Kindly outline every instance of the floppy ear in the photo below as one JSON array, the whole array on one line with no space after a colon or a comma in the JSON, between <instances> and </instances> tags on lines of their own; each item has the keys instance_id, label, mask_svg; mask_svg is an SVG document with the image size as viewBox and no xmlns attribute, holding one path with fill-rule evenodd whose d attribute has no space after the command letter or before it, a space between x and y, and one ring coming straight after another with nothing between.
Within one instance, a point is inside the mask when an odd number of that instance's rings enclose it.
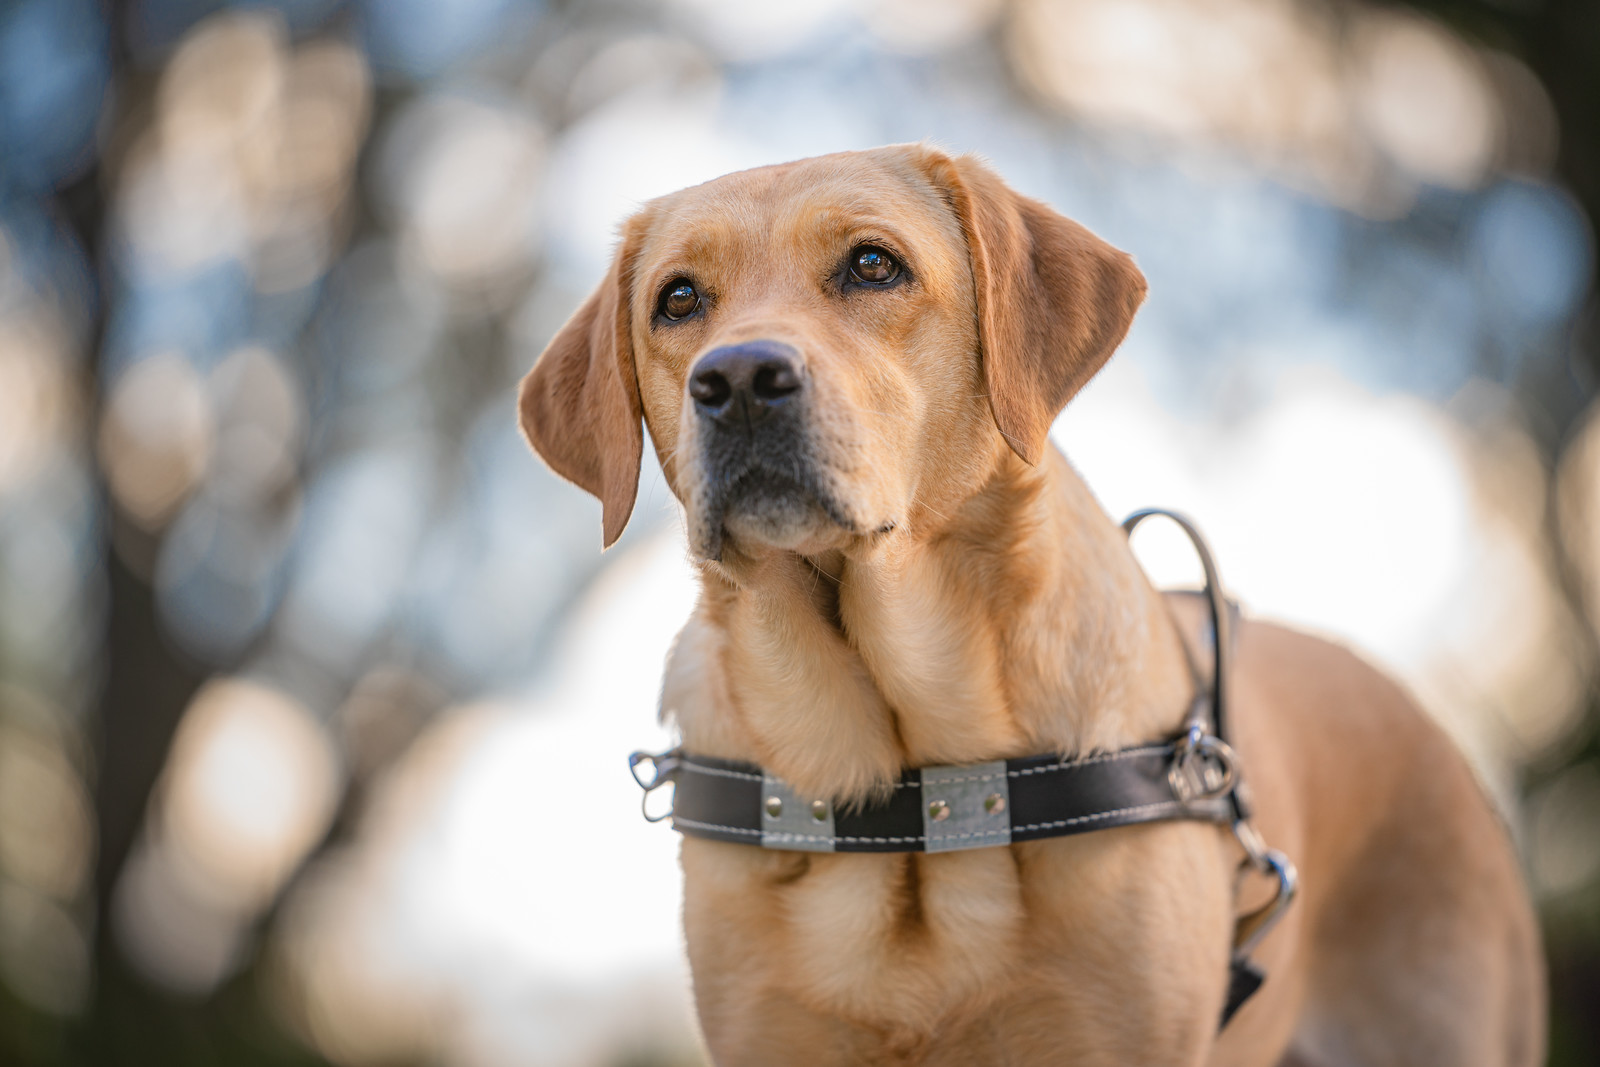
<instances>
[{"instance_id":1,"label":"floppy ear","mask_svg":"<svg viewBox=\"0 0 1600 1067\"><path fill-rule=\"evenodd\" d=\"M1072 396L1099 370L1126 334L1146 291L1146 281L1131 258L1044 204L1016 193L974 156L953 158L926 148L921 164L957 215L967 241L976 294L982 366L995 423L1014 451L1031 465L1041 459L1050 425Z\"/></svg>"},{"instance_id":2,"label":"floppy ear","mask_svg":"<svg viewBox=\"0 0 1600 1067\"><path fill-rule=\"evenodd\" d=\"M553 338L521 384L519 397L520 423L527 440L554 471L599 498L603 508L603 544L608 548L623 532L635 502L642 452L641 408L632 348L629 306L634 227L629 226L605 279Z\"/></svg>"}]
</instances>

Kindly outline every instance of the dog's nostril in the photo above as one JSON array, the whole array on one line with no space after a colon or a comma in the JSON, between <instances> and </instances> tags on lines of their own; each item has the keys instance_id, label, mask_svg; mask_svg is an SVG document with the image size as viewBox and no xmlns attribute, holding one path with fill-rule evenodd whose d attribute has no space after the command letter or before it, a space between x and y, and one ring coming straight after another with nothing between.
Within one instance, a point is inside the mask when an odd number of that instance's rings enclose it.
<instances>
[{"instance_id":1,"label":"dog's nostril","mask_svg":"<svg viewBox=\"0 0 1600 1067\"><path fill-rule=\"evenodd\" d=\"M800 387L799 377L794 367L786 362L761 367L755 374L752 384L752 391L758 399L769 401L780 399L797 391Z\"/></svg>"},{"instance_id":2,"label":"dog's nostril","mask_svg":"<svg viewBox=\"0 0 1600 1067\"><path fill-rule=\"evenodd\" d=\"M726 376L716 370L705 370L693 376L689 389L690 394L697 403L709 407L719 407L727 402L731 395L732 388Z\"/></svg>"},{"instance_id":3,"label":"dog's nostril","mask_svg":"<svg viewBox=\"0 0 1600 1067\"><path fill-rule=\"evenodd\" d=\"M768 341L755 341L715 348L700 358L689 373L688 391L700 416L720 424L750 427L789 406L791 399L805 388L804 365L790 346Z\"/></svg>"}]
</instances>

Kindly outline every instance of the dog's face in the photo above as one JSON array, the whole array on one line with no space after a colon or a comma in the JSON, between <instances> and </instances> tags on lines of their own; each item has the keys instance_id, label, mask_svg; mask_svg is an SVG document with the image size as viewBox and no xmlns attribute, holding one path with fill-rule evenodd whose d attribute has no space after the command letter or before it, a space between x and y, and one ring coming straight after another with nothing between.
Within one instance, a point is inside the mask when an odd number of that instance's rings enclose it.
<instances>
[{"instance_id":1,"label":"dog's face","mask_svg":"<svg viewBox=\"0 0 1600 1067\"><path fill-rule=\"evenodd\" d=\"M632 292L634 355L642 408L670 484L686 506L691 543L703 556L720 557L725 538L744 548L765 545L815 553L895 529L919 494L947 495L947 484L931 484L951 457L964 468L980 467L995 435L979 369L974 296L963 233L931 185L888 160L860 156L819 160L736 175L667 197L645 211Z\"/></svg>"},{"instance_id":2,"label":"dog's face","mask_svg":"<svg viewBox=\"0 0 1600 1067\"><path fill-rule=\"evenodd\" d=\"M981 165L919 146L899 146L741 172L653 201L628 222L608 279L555 338L522 386L523 426L533 444L556 470L602 498L608 545L619 534L631 509L641 448L640 419L648 426L669 483L686 508L691 544L705 559L776 548L814 554L869 548L888 533L947 514L981 486L1009 451L1036 463L1052 417L1119 343L1143 294L1143 279L1126 257L1042 205L1016 195Z\"/></svg>"}]
</instances>

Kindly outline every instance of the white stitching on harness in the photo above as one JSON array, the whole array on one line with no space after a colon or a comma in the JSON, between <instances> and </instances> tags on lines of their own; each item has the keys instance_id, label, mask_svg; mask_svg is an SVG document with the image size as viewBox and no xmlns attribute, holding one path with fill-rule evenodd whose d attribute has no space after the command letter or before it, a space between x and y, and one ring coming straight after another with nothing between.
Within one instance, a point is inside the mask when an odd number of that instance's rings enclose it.
<instances>
[{"instance_id":1,"label":"white stitching on harness","mask_svg":"<svg viewBox=\"0 0 1600 1067\"><path fill-rule=\"evenodd\" d=\"M707 823L674 815L674 821L694 828L720 831L750 836L765 836L781 840L827 841L851 843L904 843L919 842L925 840L922 836L910 837L889 836L883 837L867 837L851 835L834 836L801 834L786 832L773 832Z\"/></svg>"},{"instance_id":2,"label":"white stitching on harness","mask_svg":"<svg viewBox=\"0 0 1600 1067\"><path fill-rule=\"evenodd\" d=\"M955 777L936 777L931 784L941 785L970 782L986 782L1003 777L1016 778L1065 770L1101 763L1118 761L1145 755L1165 753L1170 746L1157 745L1047 765L1042 767L1011 770L982 775Z\"/></svg>"},{"instance_id":3,"label":"white stitching on harness","mask_svg":"<svg viewBox=\"0 0 1600 1067\"><path fill-rule=\"evenodd\" d=\"M1126 814L1142 813L1166 808L1183 809L1182 805L1175 801L1162 801L1147 804L1049 822L1030 824L1012 828L1012 833L1061 827L1105 819Z\"/></svg>"},{"instance_id":4,"label":"white stitching on harness","mask_svg":"<svg viewBox=\"0 0 1600 1067\"><path fill-rule=\"evenodd\" d=\"M723 769L700 764L686 758L681 758L679 766L700 773L737 779L760 782L764 780L762 775Z\"/></svg>"},{"instance_id":5,"label":"white stitching on harness","mask_svg":"<svg viewBox=\"0 0 1600 1067\"><path fill-rule=\"evenodd\" d=\"M1004 777L1014 778L1047 773L1106 762L1112 762L1166 751L1170 746L1158 745L1145 747L1039 767L981 775L934 779L934 784L943 785L970 782L985 782ZM764 776L712 767L683 758L679 766L699 773L758 782L764 781ZM914 780L895 783L895 788L920 788L922 783ZM881 839L901 841L908 839Z\"/></svg>"},{"instance_id":6,"label":"white stitching on harness","mask_svg":"<svg viewBox=\"0 0 1600 1067\"><path fill-rule=\"evenodd\" d=\"M956 777L935 777L929 784L936 786L968 782L984 782L1010 776L1015 777L1020 772L1007 772L1003 771L984 775Z\"/></svg>"},{"instance_id":7,"label":"white stitching on harness","mask_svg":"<svg viewBox=\"0 0 1600 1067\"><path fill-rule=\"evenodd\" d=\"M1117 761L1146 755L1164 753L1170 746L1158 745L1120 751L1114 753L1039 767L1007 772L1011 777L1017 777L1055 772L1093 764Z\"/></svg>"},{"instance_id":8,"label":"white stitching on harness","mask_svg":"<svg viewBox=\"0 0 1600 1067\"><path fill-rule=\"evenodd\" d=\"M1002 829L975 831L952 834L934 834L929 837L929 842L944 842L974 838L1007 836L1013 832L1010 828Z\"/></svg>"},{"instance_id":9,"label":"white stitching on harness","mask_svg":"<svg viewBox=\"0 0 1600 1067\"><path fill-rule=\"evenodd\" d=\"M1076 825L1126 815L1170 808L1182 810L1184 806L1174 801L1162 801L1060 820L1012 827L1008 830L988 830L949 835L934 835L931 840L945 841L994 836ZM674 815L674 822L695 828L752 836L763 836L782 841L828 841L850 843L910 843L930 840L924 836L906 837L894 836L874 837L850 835L836 836L799 834L786 832L773 832L707 823Z\"/></svg>"},{"instance_id":10,"label":"white stitching on harness","mask_svg":"<svg viewBox=\"0 0 1600 1067\"><path fill-rule=\"evenodd\" d=\"M694 828L719 831L752 836L759 836L764 832L760 830L728 826L717 824L707 823L677 815L672 815L674 825L680 823Z\"/></svg>"},{"instance_id":11,"label":"white stitching on harness","mask_svg":"<svg viewBox=\"0 0 1600 1067\"><path fill-rule=\"evenodd\" d=\"M691 759L685 758L680 758L679 767L693 772L742 780L761 782L766 781L763 775L712 767L695 762ZM894 788L921 788L921 783L917 781L903 782L895 782Z\"/></svg>"}]
</instances>

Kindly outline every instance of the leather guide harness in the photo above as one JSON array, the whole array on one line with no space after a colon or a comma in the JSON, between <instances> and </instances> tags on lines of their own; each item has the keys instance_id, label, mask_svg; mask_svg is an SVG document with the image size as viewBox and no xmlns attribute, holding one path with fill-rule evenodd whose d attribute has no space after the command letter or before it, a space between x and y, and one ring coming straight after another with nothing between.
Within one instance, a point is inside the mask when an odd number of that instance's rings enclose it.
<instances>
[{"instance_id":1,"label":"leather guide harness","mask_svg":"<svg viewBox=\"0 0 1600 1067\"><path fill-rule=\"evenodd\" d=\"M1275 898L1236 921L1222 1026L1266 979L1250 956L1292 902L1298 883L1295 867L1283 853L1267 847L1251 822L1252 804L1229 740L1227 708L1231 616L1211 553L1194 525L1181 514L1148 508L1130 515L1122 525L1128 535L1147 518L1160 515L1176 523L1190 539L1203 566L1214 656L1209 693L1202 687L1175 739L1069 760L1050 754L960 766L925 767L904 772L888 801L861 809L833 808L826 800L804 796L755 764L707 757L676 748L662 753L633 752L628 764L648 803L650 792L674 782L673 808L662 815L644 814L652 822L672 818L674 829L687 835L778 850L845 852L932 852L999 846L1152 821L1197 820L1230 825L1246 856L1244 865L1276 881Z\"/></svg>"}]
</instances>

